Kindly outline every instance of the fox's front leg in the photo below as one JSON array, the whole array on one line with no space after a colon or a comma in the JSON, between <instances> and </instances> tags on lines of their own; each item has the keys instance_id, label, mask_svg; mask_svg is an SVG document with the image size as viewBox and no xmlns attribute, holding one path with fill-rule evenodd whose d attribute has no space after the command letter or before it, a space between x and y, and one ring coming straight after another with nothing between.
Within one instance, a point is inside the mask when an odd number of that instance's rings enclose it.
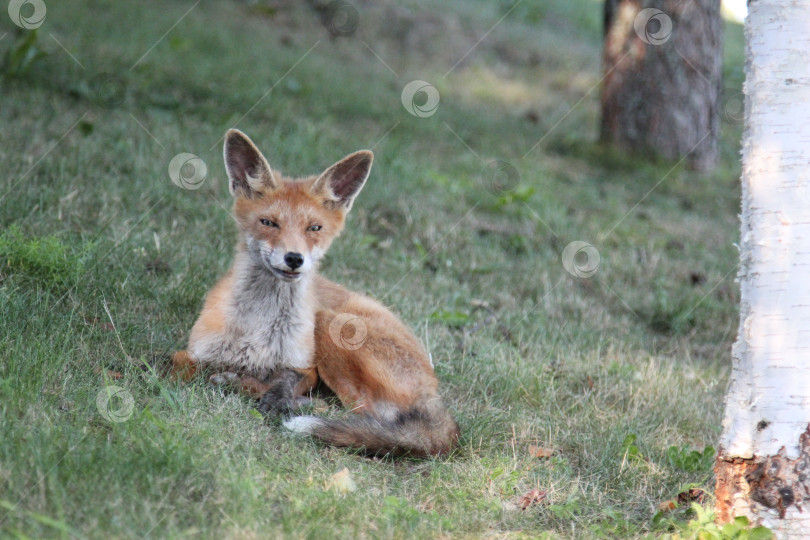
<instances>
[{"instance_id":1,"label":"fox's front leg","mask_svg":"<svg viewBox=\"0 0 810 540\"><path fill-rule=\"evenodd\" d=\"M317 385L318 377L315 367L305 370L285 369L274 373L269 382L268 388L261 397L258 408L261 413L273 417L278 417L292 412L301 407L310 403L310 399L305 395Z\"/></svg>"}]
</instances>

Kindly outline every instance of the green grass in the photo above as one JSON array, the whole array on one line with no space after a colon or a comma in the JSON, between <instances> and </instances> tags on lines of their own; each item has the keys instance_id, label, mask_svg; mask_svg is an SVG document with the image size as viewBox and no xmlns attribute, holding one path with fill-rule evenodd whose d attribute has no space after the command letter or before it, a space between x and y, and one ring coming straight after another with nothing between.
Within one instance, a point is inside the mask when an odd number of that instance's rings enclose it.
<instances>
[{"instance_id":1,"label":"green grass","mask_svg":"<svg viewBox=\"0 0 810 540\"><path fill-rule=\"evenodd\" d=\"M738 125L725 124L721 167L707 175L615 154L597 147L600 2L523 2L474 48L475 43L514 5L510 2L360 2L360 27L349 37L330 37L313 5L258 1L201 2L173 27L194 3L174 1L140 3L89 1L47 3L47 18L34 44L0 16L0 55L29 58L4 76L0 114L0 435L0 537L239 538L635 537L658 534L651 521L659 502L675 497L683 486L713 484L703 447L716 444L737 314ZM182 348L207 290L230 263L234 234L220 146L225 129L236 125L252 136L274 166L295 175L316 173L353 150L375 147L373 175L322 268L324 275L393 306L429 346L445 396L463 431L459 454L433 462L374 460L290 437L251 414L252 403L203 384L176 385L141 367L144 362ZM407 113L400 102L401 89L414 78L436 85L442 98L436 115L421 119ZM204 159L209 175L198 190L181 190L168 178L169 161L183 151ZM601 259L595 275L579 279L564 269L563 248L577 239L594 245ZM134 398L131 418L114 423L99 412L96 396L110 383L124 388ZM727 28L726 88L741 83L741 30ZM492 192L491 160L506 161L513 194ZM356 492L331 490L330 477L346 467L357 485ZM520 497L531 489L546 491L546 503L517 510ZM557 452L548 460L530 457L528 445L552 447Z\"/></svg>"}]
</instances>

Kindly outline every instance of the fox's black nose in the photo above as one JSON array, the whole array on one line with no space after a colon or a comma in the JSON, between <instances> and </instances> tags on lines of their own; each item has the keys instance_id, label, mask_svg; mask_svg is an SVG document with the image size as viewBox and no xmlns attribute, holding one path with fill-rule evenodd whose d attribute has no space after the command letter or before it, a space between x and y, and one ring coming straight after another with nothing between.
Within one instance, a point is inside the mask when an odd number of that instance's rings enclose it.
<instances>
[{"instance_id":1,"label":"fox's black nose","mask_svg":"<svg viewBox=\"0 0 810 540\"><path fill-rule=\"evenodd\" d=\"M292 270L295 270L302 266L304 262L304 258L300 253L290 252L285 255L284 260L285 264Z\"/></svg>"}]
</instances>

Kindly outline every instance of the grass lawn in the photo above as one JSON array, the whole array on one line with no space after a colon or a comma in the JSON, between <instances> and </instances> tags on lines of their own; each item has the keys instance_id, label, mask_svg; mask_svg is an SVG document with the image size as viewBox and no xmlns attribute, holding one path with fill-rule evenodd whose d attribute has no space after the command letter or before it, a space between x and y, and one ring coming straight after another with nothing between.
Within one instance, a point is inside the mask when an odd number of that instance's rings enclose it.
<instances>
[{"instance_id":1,"label":"grass lawn","mask_svg":"<svg viewBox=\"0 0 810 540\"><path fill-rule=\"evenodd\" d=\"M5 56L0 115L0 538L459 538L630 538L665 533L652 519L658 505L693 485L712 490L711 449L720 434L720 417L737 321L738 149L740 129L732 109L725 116L721 166L712 174L699 174L672 163L652 163L607 151L597 146L601 4L590 0L356 2L333 17L323 2L149 0L144 2L48 1L46 21L32 39L0 12L0 55ZM370 179L321 269L327 277L384 301L406 320L429 349L447 402L462 428L461 449L453 457L432 461L373 459L288 436L253 413L254 404L199 382L181 386L157 376L142 365L183 347L206 292L230 263L235 235L221 154L222 136L232 126L249 134L275 167L293 175L314 174L356 149L373 148L376 158ZM185 190L170 180L169 163L179 153L193 153L207 165L204 181ZM412 80L428 81L441 97L436 110L412 115L402 103L402 90ZM726 95L738 93L742 78L742 31L727 26ZM108 403L118 417L101 414L107 385L124 389ZM345 468L357 488L350 491L332 477ZM564 249L574 241L592 245L576 256ZM553 449L551 457L534 457L532 446ZM543 501L520 509L530 491Z\"/></svg>"}]
</instances>

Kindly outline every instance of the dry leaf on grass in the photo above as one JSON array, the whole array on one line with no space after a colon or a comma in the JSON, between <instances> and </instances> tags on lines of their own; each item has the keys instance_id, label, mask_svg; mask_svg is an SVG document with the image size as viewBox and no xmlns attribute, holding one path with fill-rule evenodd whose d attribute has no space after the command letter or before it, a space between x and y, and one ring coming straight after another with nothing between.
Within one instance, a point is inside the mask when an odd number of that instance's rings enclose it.
<instances>
[{"instance_id":1,"label":"dry leaf on grass","mask_svg":"<svg viewBox=\"0 0 810 540\"><path fill-rule=\"evenodd\" d=\"M521 510L525 510L532 506L533 506L542 502L546 499L547 493L546 491L542 491L537 489L534 489L529 491L522 496L518 500L517 505Z\"/></svg>"},{"instance_id":2,"label":"dry leaf on grass","mask_svg":"<svg viewBox=\"0 0 810 540\"><path fill-rule=\"evenodd\" d=\"M109 370L110 369L105 370L100 367L95 367L94 372L98 374L106 373L106 377L107 377L113 380L118 380L123 378L123 374L117 371Z\"/></svg>"},{"instance_id":3,"label":"dry leaf on grass","mask_svg":"<svg viewBox=\"0 0 810 540\"><path fill-rule=\"evenodd\" d=\"M348 468L345 468L331 476L327 483L327 488L332 489L342 494L355 491L357 488Z\"/></svg>"},{"instance_id":4,"label":"dry leaf on grass","mask_svg":"<svg viewBox=\"0 0 810 540\"><path fill-rule=\"evenodd\" d=\"M674 501L670 500L662 502L657 506L657 511L666 513L675 510L677 507Z\"/></svg>"},{"instance_id":5,"label":"dry leaf on grass","mask_svg":"<svg viewBox=\"0 0 810 540\"><path fill-rule=\"evenodd\" d=\"M536 445L529 445L528 451L531 457L538 458L548 458L552 456L556 451L554 448L538 446Z\"/></svg>"}]
</instances>

